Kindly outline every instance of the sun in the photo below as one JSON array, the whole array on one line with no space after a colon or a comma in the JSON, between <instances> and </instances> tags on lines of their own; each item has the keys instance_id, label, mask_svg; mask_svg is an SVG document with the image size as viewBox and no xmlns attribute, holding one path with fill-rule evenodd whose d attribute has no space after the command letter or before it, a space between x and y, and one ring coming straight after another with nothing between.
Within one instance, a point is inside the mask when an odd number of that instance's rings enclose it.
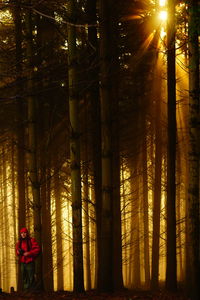
<instances>
[{"instance_id":1,"label":"sun","mask_svg":"<svg viewBox=\"0 0 200 300\"><path fill-rule=\"evenodd\" d=\"M160 11L159 15L159 19L162 21L166 21L167 19L167 11L163 11L165 10L161 11Z\"/></svg>"},{"instance_id":2,"label":"sun","mask_svg":"<svg viewBox=\"0 0 200 300\"><path fill-rule=\"evenodd\" d=\"M159 6L162 7L166 6L166 0L160 0L159 2Z\"/></svg>"}]
</instances>

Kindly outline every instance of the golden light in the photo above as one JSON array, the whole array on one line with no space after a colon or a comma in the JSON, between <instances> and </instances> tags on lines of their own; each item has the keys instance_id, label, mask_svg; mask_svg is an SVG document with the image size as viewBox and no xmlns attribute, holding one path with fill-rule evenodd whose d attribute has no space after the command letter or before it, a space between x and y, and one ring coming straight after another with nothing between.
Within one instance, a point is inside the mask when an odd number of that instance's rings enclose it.
<instances>
[{"instance_id":1,"label":"golden light","mask_svg":"<svg viewBox=\"0 0 200 300\"><path fill-rule=\"evenodd\" d=\"M160 11L159 15L159 19L163 21L166 21L167 19L167 11Z\"/></svg>"},{"instance_id":2,"label":"golden light","mask_svg":"<svg viewBox=\"0 0 200 300\"><path fill-rule=\"evenodd\" d=\"M164 7L166 4L166 0L160 0L159 2L159 6Z\"/></svg>"},{"instance_id":3,"label":"golden light","mask_svg":"<svg viewBox=\"0 0 200 300\"><path fill-rule=\"evenodd\" d=\"M166 33L162 27L160 34L161 39L164 39L166 37Z\"/></svg>"}]
</instances>

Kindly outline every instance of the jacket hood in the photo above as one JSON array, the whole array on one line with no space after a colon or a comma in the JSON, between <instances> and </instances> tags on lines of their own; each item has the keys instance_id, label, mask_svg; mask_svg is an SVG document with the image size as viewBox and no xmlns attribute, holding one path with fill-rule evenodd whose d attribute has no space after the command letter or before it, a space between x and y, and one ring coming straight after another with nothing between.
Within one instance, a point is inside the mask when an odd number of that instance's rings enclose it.
<instances>
[{"instance_id":1,"label":"jacket hood","mask_svg":"<svg viewBox=\"0 0 200 300\"><path fill-rule=\"evenodd\" d=\"M20 233L23 233L24 232L28 234L28 232L27 228L24 227L20 229Z\"/></svg>"}]
</instances>

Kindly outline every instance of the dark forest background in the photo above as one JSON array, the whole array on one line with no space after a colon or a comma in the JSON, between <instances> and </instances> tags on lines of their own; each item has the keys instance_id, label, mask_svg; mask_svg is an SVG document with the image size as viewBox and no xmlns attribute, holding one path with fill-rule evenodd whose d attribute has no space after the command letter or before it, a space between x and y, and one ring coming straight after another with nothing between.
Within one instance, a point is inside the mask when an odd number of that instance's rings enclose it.
<instances>
[{"instance_id":1,"label":"dark forest background","mask_svg":"<svg viewBox=\"0 0 200 300\"><path fill-rule=\"evenodd\" d=\"M7 292L12 284L20 291L21 285L14 249L20 227L27 226L43 248L43 254L37 258L37 278L41 288L46 291L57 290L71 290L78 292L95 289L105 292L119 291L125 288L157 291L162 288L172 292L182 289L193 299L199 299L200 258L199 219L199 7L199 1L191 0L185 1L115 0L9 0L0 2L0 96L0 225L0 285ZM168 12L167 19L161 18L163 10Z\"/></svg>"}]
</instances>

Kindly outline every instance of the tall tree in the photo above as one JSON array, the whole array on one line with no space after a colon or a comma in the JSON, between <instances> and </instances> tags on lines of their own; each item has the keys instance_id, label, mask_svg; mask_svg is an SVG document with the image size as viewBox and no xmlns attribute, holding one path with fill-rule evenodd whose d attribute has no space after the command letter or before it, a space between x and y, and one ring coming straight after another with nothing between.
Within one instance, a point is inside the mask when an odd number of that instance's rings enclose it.
<instances>
[{"instance_id":1,"label":"tall tree","mask_svg":"<svg viewBox=\"0 0 200 300\"><path fill-rule=\"evenodd\" d=\"M112 245L113 241L112 230L112 194L111 171L112 160L111 155L111 108L109 82L109 72L110 54L109 41L109 29L110 1L101 0L99 4L100 6L100 54L100 59L101 63L100 68L100 88L101 110L101 121L102 153L102 209L101 224L100 251L99 280L98 284L100 289L103 291L109 291L113 289L112 259Z\"/></svg>"},{"instance_id":2,"label":"tall tree","mask_svg":"<svg viewBox=\"0 0 200 300\"><path fill-rule=\"evenodd\" d=\"M17 188L18 196L18 231L26 225L25 216L26 205L25 198L25 128L24 119L25 113L24 104L24 100L22 96L23 87L22 84L22 26L21 5L21 1L17 0L12 10L15 28L15 36L16 58L16 63L17 85L16 89L17 93L17 113L18 117L17 134L17 182L18 190ZM21 290L22 286L20 272L16 272L18 273L17 286L17 290Z\"/></svg>"},{"instance_id":3,"label":"tall tree","mask_svg":"<svg viewBox=\"0 0 200 300\"><path fill-rule=\"evenodd\" d=\"M112 185L113 219L113 282L113 286L114 290L119 290L123 288L122 269L122 251L121 228L121 212L120 189L120 139L119 116L119 86L120 74L118 42L119 38L119 28L118 24L120 19L119 8L119 2L117 6L114 1L112 1L111 6L112 8L110 17L112 21L110 23L110 41L111 45L110 50L112 58L110 62L111 76L111 97L112 101L111 106L112 113L111 124L111 132L112 136L111 140L112 154Z\"/></svg>"},{"instance_id":4,"label":"tall tree","mask_svg":"<svg viewBox=\"0 0 200 300\"><path fill-rule=\"evenodd\" d=\"M92 158L93 172L94 184L95 206L96 219L97 235L96 239L97 241L97 252L99 258L100 252L99 248L100 244L101 220L101 185L102 187L101 179L102 181L101 174L101 133L100 110L100 106L99 87L98 83L99 79L99 67L97 63L99 56L99 50L97 38L97 29L95 25L97 22L97 0L87 0L86 10L88 22L91 26L88 27L88 38L89 50L88 48L90 54L89 59L88 72L88 79L91 84L88 93L87 97L91 107L91 111L90 116L91 116L92 144ZM97 262L97 278L100 269Z\"/></svg>"},{"instance_id":5,"label":"tall tree","mask_svg":"<svg viewBox=\"0 0 200 300\"><path fill-rule=\"evenodd\" d=\"M169 0L168 3L167 35L167 82L168 104L167 110L168 122L167 134L168 138L167 155L167 258L166 281L166 288L171 291L176 290L177 286L177 274L176 251L176 200L176 167L175 163L176 159L176 82L175 59L175 27L176 29L175 20L175 4L174 0Z\"/></svg>"},{"instance_id":6,"label":"tall tree","mask_svg":"<svg viewBox=\"0 0 200 300\"><path fill-rule=\"evenodd\" d=\"M13 12L13 16L15 27L15 34L16 56L16 65L17 83L16 81L17 87L17 106L18 110L17 111L18 115L17 146L17 151L18 173L17 171L18 177L18 188L19 208L19 216L20 214L19 223L19 229L25 225L25 181L24 177L25 155L25 145L24 122L24 117L25 113L24 108L24 101L23 97L21 97L23 89L22 82L22 24L21 5L21 1L17 0L14 6Z\"/></svg>"},{"instance_id":7,"label":"tall tree","mask_svg":"<svg viewBox=\"0 0 200 300\"><path fill-rule=\"evenodd\" d=\"M69 111L70 133L70 164L71 172L72 214L73 238L73 252L74 284L74 292L80 292L84 291L83 266L83 255L82 232L82 214L81 191L81 181L80 158L80 140L79 115L79 102L76 70L77 62L76 35L76 29L75 25L77 21L76 8L76 0L70 0L68 6L68 10L71 22L67 27L68 31L68 76L69 98Z\"/></svg>"},{"instance_id":8,"label":"tall tree","mask_svg":"<svg viewBox=\"0 0 200 300\"><path fill-rule=\"evenodd\" d=\"M88 163L86 160L85 163L86 164L83 171L83 190L84 210L85 211L84 218L84 223L85 231L84 229L85 247L85 275L86 289L89 290L91 290L91 269L90 264L91 260L90 255L90 236L89 229L90 225L89 220L89 191L88 172ZM84 150L87 151L87 149Z\"/></svg>"},{"instance_id":9,"label":"tall tree","mask_svg":"<svg viewBox=\"0 0 200 300\"><path fill-rule=\"evenodd\" d=\"M188 3L189 18L188 19L188 35L189 57L189 152L188 156L189 162L189 177L188 200L188 215L189 253L190 271L191 277L189 285L190 285L190 292L192 299L197 300L200 296L199 277L200 279L200 258L199 254L200 228L199 203L199 136L199 66L199 55L198 32L199 25L198 10L198 1L190 0Z\"/></svg>"},{"instance_id":10,"label":"tall tree","mask_svg":"<svg viewBox=\"0 0 200 300\"><path fill-rule=\"evenodd\" d=\"M28 177L29 181L32 191L32 203L34 222L34 231L35 237L40 245L42 245L42 235L41 212L40 185L38 175L38 169L37 146L37 139L36 114L37 116L36 107L36 100L33 94L34 86L34 57L33 38L32 15L30 10L26 10L25 20L26 36L27 48L26 46L28 60L27 61L27 88L28 120ZM36 273L38 285L38 289L43 289L42 255L40 255L36 262Z\"/></svg>"},{"instance_id":11,"label":"tall tree","mask_svg":"<svg viewBox=\"0 0 200 300\"><path fill-rule=\"evenodd\" d=\"M161 76L160 67L161 61L157 66L155 77L155 83L154 94L156 98L155 101L155 177L154 182L153 205L153 227L152 250L152 262L151 285L151 289L158 289L159 285L159 263L160 229L160 218L161 196L161 189L162 167L162 140L161 117L161 90L157 86L161 87Z\"/></svg>"},{"instance_id":12,"label":"tall tree","mask_svg":"<svg viewBox=\"0 0 200 300\"><path fill-rule=\"evenodd\" d=\"M54 187L55 199L56 199L55 203L56 209L55 207L56 219L56 240L57 264L57 289L59 290L63 290L64 288L63 266L63 254L62 235L62 221L61 212L62 214L61 207L61 188L60 175L60 171L56 169L55 168L54 175ZM56 161L54 163L56 166Z\"/></svg>"},{"instance_id":13,"label":"tall tree","mask_svg":"<svg viewBox=\"0 0 200 300\"><path fill-rule=\"evenodd\" d=\"M51 192L50 188L51 182L50 169L50 165L46 168L45 169L45 173L46 177L41 187L42 211L41 209L42 215L42 220L43 228L42 233L43 251L44 255L45 253L43 260L43 269L44 279L43 277L44 287L45 291L49 291L53 290L53 263L52 252L52 248L51 219Z\"/></svg>"},{"instance_id":14,"label":"tall tree","mask_svg":"<svg viewBox=\"0 0 200 300\"><path fill-rule=\"evenodd\" d=\"M49 123L50 115L44 90L45 90L48 81L51 81L46 75L44 71L44 62L49 62L49 47L51 47L51 56L54 56L54 45L51 40L55 38L55 30L53 26L53 21L49 22L49 19L38 14L36 18L37 30L36 42L37 48L37 53L36 62L37 66L35 74L35 80L38 90L42 92L37 94L36 105L40 112L40 113L37 117L37 133L38 141L43 141L38 144L38 153L40 169L40 180L42 184L40 189L42 210L41 211L42 224L43 224L42 232L43 250L45 254L43 261L44 285L45 290L53 290L52 254L52 250L51 221L51 198L50 194L51 180L51 156L48 148L49 144L48 141L50 133ZM46 6L44 6L40 3L39 9L42 13L53 17L51 10ZM52 97L52 92L48 99ZM37 81L38 77L42 79L38 80Z\"/></svg>"},{"instance_id":15,"label":"tall tree","mask_svg":"<svg viewBox=\"0 0 200 300\"><path fill-rule=\"evenodd\" d=\"M3 252L5 264L4 268L4 285L5 289L9 289L10 279L11 278L7 278L6 273L8 273L9 275L10 270L10 266L8 263L10 260L10 252L7 246L8 242L8 238L10 235L10 230L8 212L8 206L9 208L8 201L8 190L7 165L7 160L8 146L5 142L2 148L2 155L1 159L2 161L2 172L3 192L3 212L2 214L4 231L3 232ZM8 224L8 228L6 228L7 226Z\"/></svg>"}]
</instances>

